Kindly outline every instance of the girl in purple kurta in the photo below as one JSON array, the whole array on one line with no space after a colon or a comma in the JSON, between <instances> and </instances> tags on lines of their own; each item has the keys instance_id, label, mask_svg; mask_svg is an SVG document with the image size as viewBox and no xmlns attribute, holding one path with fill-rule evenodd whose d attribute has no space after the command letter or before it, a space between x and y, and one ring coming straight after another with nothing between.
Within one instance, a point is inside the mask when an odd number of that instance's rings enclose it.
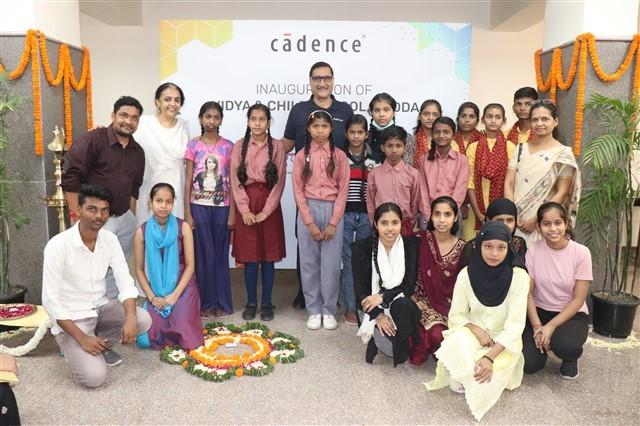
<instances>
[{"instance_id":1,"label":"girl in purple kurta","mask_svg":"<svg viewBox=\"0 0 640 426\"><path fill-rule=\"evenodd\" d=\"M137 278L146 296L145 307L152 319L152 325L148 332L138 337L137 342L141 347L149 347L158 350L168 346L178 345L186 349L194 349L204 344L199 314L200 304L200 297L194 274L194 247L191 227L185 222L175 217L172 213L175 195L174 187L166 183L157 183L151 190L149 198L152 215L137 231L134 238L135 270Z\"/></svg>"}]
</instances>

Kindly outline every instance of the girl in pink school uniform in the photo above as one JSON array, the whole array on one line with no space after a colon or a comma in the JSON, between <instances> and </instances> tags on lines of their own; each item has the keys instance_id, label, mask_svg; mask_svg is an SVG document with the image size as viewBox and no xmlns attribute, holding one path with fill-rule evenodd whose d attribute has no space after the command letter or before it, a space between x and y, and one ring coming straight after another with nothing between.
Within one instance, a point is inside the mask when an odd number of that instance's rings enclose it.
<instances>
[{"instance_id":1,"label":"girl in pink school uniform","mask_svg":"<svg viewBox=\"0 0 640 426\"><path fill-rule=\"evenodd\" d=\"M467 192L469 167L466 156L454 150L452 144L456 128L454 121L448 117L442 116L433 121L431 146L427 155L422 157L419 164L420 182L420 211L422 219L422 226L426 227L426 222L431 216L431 203L437 198L443 196L449 196L454 199L460 210L464 202Z\"/></svg>"},{"instance_id":2,"label":"girl in pink school uniform","mask_svg":"<svg viewBox=\"0 0 640 426\"><path fill-rule=\"evenodd\" d=\"M219 317L233 313L228 262L230 233L235 224L235 208L229 186L229 165L233 148L233 143L219 135L219 130L223 117L222 107L216 102L211 101L203 104L199 113L202 134L189 142L185 153L186 165L185 196L185 221L191 225L194 230L196 268L196 274L201 300L201 315L206 317L214 314Z\"/></svg>"},{"instance_id":3,"label":"girl in pink school uniform","mask_svg":"<svg viewBox=\"0 0 640 426\"><path fill-rule=\"evenodd\" d=\"M136 339L139 346L159 350L167 346L179 345L186 349L194 349L204 344L199 316L200 298L194 274L194 249L192 229L187 223L173 215L175 196L174 188L169 183L156 183L151 189L149 196L149 207L152 215L137 231L134 238L135 274L147 299L145 307L152 320L151 328Z\"/></svg>"},{"instance_id":4,"label":"girl in pink school uniform","mask_svg":"<svg viewBox=\"0 0 640 426\"><path fill-rule=\"evenodd\" d=\"M295 155L292 175L295 199L299 210L297 221L297 232L300 256L300 270L303 290L309 317L306 325L308 329L315 330L322 326L328 330L337 329L337 322L335 316L340 283L340 268L343 233L343 218L349 187L349 166L346 154L341 149L335 149L331 133L333 119L329 113L323 110L315 110L308 116L305 148Z\"/></svg>"},{"instance_id":5,"label":"girl in pink school uniform","mask_svg":"<svg viewBox=\"0 0 640 426\"><path fill-rule=\"evenodd\" d=\"M254 103L247 112L248 123L244 138L236 142L233 149L230 172L232 193L236 206L236 224L233 243L233 255L238 262L244 263L244 275L248 301L242 315L243 319L249 321L255 319L257 308L257 283L259 266L262 273L262 292L260 312L261 321L273 320L274 314L271 299L275 271L274 264L286 257L283 218L280 202L285 183L286 174L284 149L281 142L272 138L270 131L271 111L264 105Z\"/></svg>"},{"instance_id":6,"label":"girl in pink school uniform","mask_svg":"<svg viewBox=\"0 0 640 426\"><path fill-rule=\"evenodd\" d=\"M367 208L370 221L372 222L376 208L385 202L393 202L401 208L403 213L402 236L407 237L412 235L417 219L420 197L419 175L417 170L406 164L403 160L407 138L407 133L402 127L393 126L384 130L380 136L382 149L386 158L381 166L375 168L368 174L367 199Z\"/></svg>"}]
</instances>

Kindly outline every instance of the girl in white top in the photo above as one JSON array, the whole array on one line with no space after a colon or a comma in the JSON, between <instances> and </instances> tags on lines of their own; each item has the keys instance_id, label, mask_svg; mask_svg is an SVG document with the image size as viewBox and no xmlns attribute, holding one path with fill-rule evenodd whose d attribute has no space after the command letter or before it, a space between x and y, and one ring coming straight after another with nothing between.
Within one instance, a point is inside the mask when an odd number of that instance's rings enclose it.
<instances>
[{"instance_id":1,"label":"girl in white top","mask_svg":"<svg viewBox=\"0 0 640 426\"><path fill-rule=\"evenodd\" d=\"M155 94L156 114L142 116L137 130L134 135L135 140L143 147L145 154L145 172L136 209L136 215L139 225L148 220L151 215L148 196L153 185L160 182L169 183L176 191L176 201L173 212L176 217L184 218L183 188L185 175L184 156L189 137L187 122L178 116L184 101L183 91L175 84L168 82L158 86Z\"/></svg>"}]
</instances>

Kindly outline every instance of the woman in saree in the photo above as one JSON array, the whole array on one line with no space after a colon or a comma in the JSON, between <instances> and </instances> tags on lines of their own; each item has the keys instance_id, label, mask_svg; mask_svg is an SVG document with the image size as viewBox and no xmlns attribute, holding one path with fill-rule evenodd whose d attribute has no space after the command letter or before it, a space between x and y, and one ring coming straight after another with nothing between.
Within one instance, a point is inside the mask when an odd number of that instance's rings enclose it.
<instances>
[{"instance_id":1,"label":"woman in saree","mask_svg":"<svg viewBox=\"0 0 640 426\"><path fill-rule=\"evenodd\" d=\"M505 179L504 196L516 204L518 211L518 235L525 238L528 246L541 238L536 226L536 212L543 203L553 201L563 205L569 213L572 227L574 226L581 192L581 175L571 148L560 143L554 136L554 130L558 124L557 108L550 100L540 100L533 103L531 109L531 121L534 140L519 145L509 164Z\"/></svg>"},{"instance_id":2,"label":"woman in saree","mask_svg":"<svg viewBox=\"0 0 640 426\"><path fill-rule=\"evenodd\" d=\"M479 421L498 400L504 389L514 390L522 383L524 362L521 334L525 326L530 278L520 258L516 255L510 230L501 222L486 222L480 230L470 265L461 271L455 284L448 321L449 330L444 332L444 340L436 355L438 361L434 380L424 385L431 391L447 386L455 393L465 393L466 400L473 416Z\"/></svg>"},{"instance_id":3,"label":"woman in saree","mask_svg":"<svg viewBox=\"0 0 640 426\"><path fill-rule=\"evenodd\" d=\"M446 195L435 199L431 205L431 216L427 225L427 231L421 231L418 265L419 269L415 291L412 298L420 310L421 315L418 330L420 337L420 341L412 340L410 362L417 365L421 364L440 347L443 337L443 332L446 328L447 318L451 304L451 299L456 278L461 268L460 264L465 242L457 236L459 225L458 219L459 211L456 201Z\"/></svg>"}]
</instances>

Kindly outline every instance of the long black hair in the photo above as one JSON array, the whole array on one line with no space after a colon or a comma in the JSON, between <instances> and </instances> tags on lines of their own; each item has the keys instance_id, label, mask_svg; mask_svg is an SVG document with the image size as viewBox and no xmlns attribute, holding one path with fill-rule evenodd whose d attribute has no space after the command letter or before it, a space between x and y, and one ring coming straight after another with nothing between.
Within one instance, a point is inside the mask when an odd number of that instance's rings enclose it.
<instances>
[{"instance_id":1,"label":"long black hair","mask_svg":"<svg viewBox=\"0 0 640 426\"><path fill-rule=\"evenodd\" d=\"M267 133L268 155L268 161L265 168L265 177L268 188L271 189L278 183L278 171L273 159L273 139L270 133L270 126L267 126ZM248 176L246 170L246 158L249 142L251 135L251 130L248 124L247 125L242 145L241 158L240 164L237 170L237 176L240 184L244 187L248 179ZM254 104L247 110L247 120L249 120L253 111L260 110L264 112L269 123L271 119L271 114L269 108L262 104Z\"/></svg>"}]
</instances>

